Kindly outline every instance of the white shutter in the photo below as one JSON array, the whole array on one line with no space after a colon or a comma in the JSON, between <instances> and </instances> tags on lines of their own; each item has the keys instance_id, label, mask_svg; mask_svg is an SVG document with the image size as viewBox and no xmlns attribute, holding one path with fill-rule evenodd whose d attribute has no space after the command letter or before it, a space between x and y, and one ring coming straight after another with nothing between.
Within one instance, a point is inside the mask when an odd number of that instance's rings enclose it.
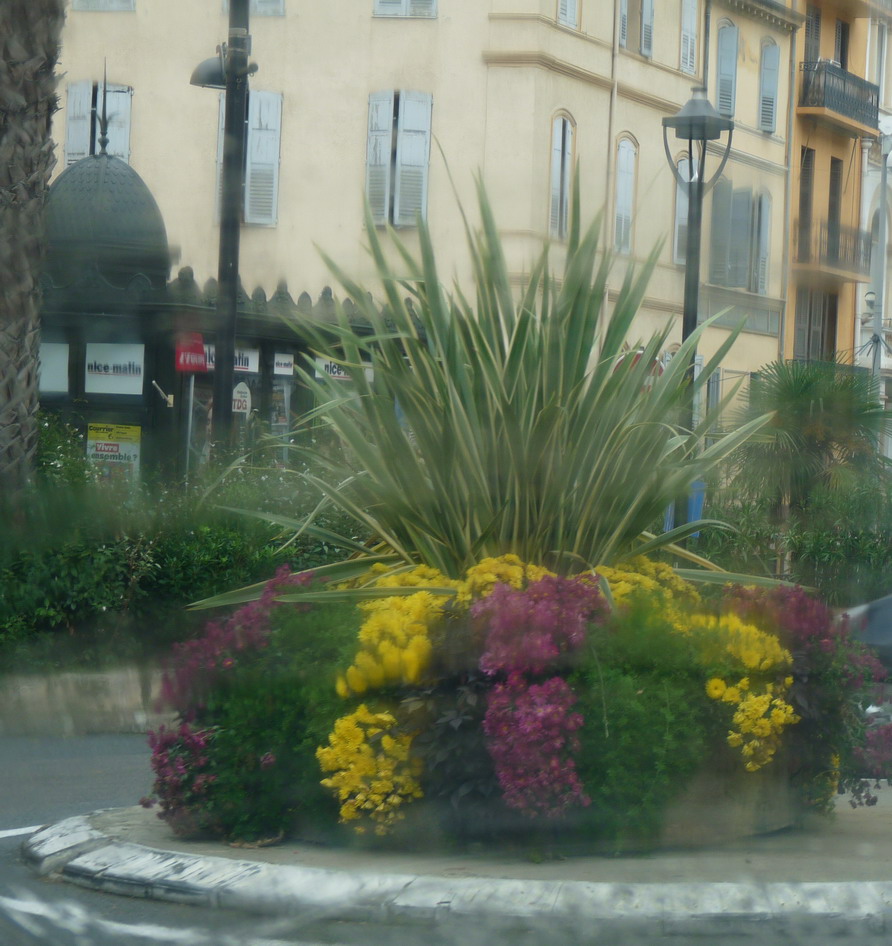
<instances>
[{"instance_id":1,"label":"white shutter","mask_svg":"<svg viewBox=\"0 0 892 946\"><path fill-rule=\"evenodd\" d=\"M434 18L437 14L437 5L436 0L410 0L408 12L409 16L426 17Z\"/></svg>"},{"instance_id":2,"label":"white shutter","mask_svg":"<svg viewBox=\"0 0 892 946\"><path fill-rule=\"evenodd\" d=\"M391 164L393 152L393 123L394 93L389 91L370 94L369 101L366 187L366 198L369 204L374 222L380 226L388 222L391 187Z\"/></svg>"},{"instance_id":3,"label":"white shutter","mask_svg":"<svg viewBox=\"0 0 892 946\"><path fill-rule=\"evenodd\" d=\"M696 74L696 57L698 0L683 0L682 5L681 30L681 55L680 66L682 71L689 74Z\"/></svg>"},{"instance_id":4,"label":"white shutter","mask_svg":"<svg viewBox=\"0 0 892 946\"><path fill-rule=\"evenodd\" d=\"M109 12L127 12L135 10L135 0L73 0L72 7L75 10Z\"/></svg>"},{"instance_id":5,"label":"white shutter","mask_svg":"<svg viewBox=\"0 0 892 946\"><path fill-rule=\"evenodd\" d=\"M631 141L624 139L619 143L617 157L615 224L614 247L618 252L627 253L631 251L631 238L635 159L635 148Z\"/></svg>"},{"instance_id":6,"label":"white shutter","mask_svg":"<svg viewBox=\"0 0 892 946\"><path fill-rule=\"evenodd\" d=\"M628 0L620 0L620 28L619 45L624 48L627 47L628 37Z\"/></svg>"},{"instance_id":7,"label":"white shutter","mask_svg":"<svg viewBox=\"0 0 892 946\"><path fill-rule=\"evenodd\" d=\"M265 16L285 16L285 0L250 0L249 12L254 15ZM223 0L223 10L224 14L229 14L229 0Z\"/></svg>"},{"instance_id":8,"label":"white shutter","mask_svg":"<svg viewBox=\"0 0 892 946\"><path fill-rule=\"evenodd\" d=\"M577 0L559 0L558 11L558 19L560 23L576 28L578 24L577 19Z\"/></svg>"},{"instance_id":9,"label":"white shutter","mask_svg":"<svg viewBox=\"0 0 892 946\"><path fill-rule=\"evenodd\" d=\"M718 33L717 96L717 109L722 115L732 117L734 112L736 93L736 80L738 49L738 29L732 25L725 25L720 28Z\"/></svg>"},{"instance_id":10,"label":"white shutter","mask_svg":"<svg viewBox=\"0 0 892 946\"><path fill-rule=\"evenodd\" d=\"M404 91L400 93L394 189L394 224L398 226L415 226L417 214L426 217L428 172L431 126L432 96L427 93Z\"/></svg>"},{"instance_id":11,"label":"white shutter","mask_svg":"<svg viewBox=\"0 0 892 946\"><path fill-rule=\"evenodd\" d=\"M710 231L710 256L709 281L716 285L729 286L729 277L730 227L731 219L732 185L727 179L721 178L716 184L712 192L711 224Z\"/></svg>"},{"instance_id":12,"label":"white shutter","mask_svg":"<svg viewBox=\"0 0 892 946\"><path fill-rule=\"evenodd\" d=\"M561 236L565 237L569 230L569 210L570 188L572 169L574 127L568 119L563 119L564 139L563 166L563 179L561 199Z\"/></svg>"},{"instance_id":13,"label":"white shutter","mask_svg":"<svg viewBox=\"0 0 892 946\"><path fill-rule=\"evenodd\" d=\"M408 0L375 0L374 11L374 15L397 16L406 16L408 8Z\"/></svg>"},{"instance_id":14,"label":"white shutter","mask_svg":"<svg viewBox=\"0 0 892 946\"><path fill-rule=\"evenodd\" d=\"M759 122L760 129L765 132L774 132L776 120L776 109L779 69L779 47L774 43L762 47L762 53L760 91Z\"/></svg>"},{"instance_id":15,"label":"white shutter","mask_svg":"<svg viewBox=\"0 0 892 946\"><path fill-rule=\"evenodd\" d=\"M93 84L89 80L80 82L69 83L67 92L66 119L65 162L67 167L90 153L90 132Z\"/></svg>"},{"instance_id":16,"label":"white shutter","mask_svg":"<svg viewBox=\"0 0 892 946\"><path fill-rule=\"evenodd\" d=\"M753 254L753 263L754 267L752 291L765 296L768 290L768 274L770 231L771 203L770 195L762 194L757 198L754 208L756 215L753 228L754 243Z\"/></svg>"},{"instance_id":17,"label":"white shutter","mask_svg":"<svg viewBox=\"0 0 892 946\"><path fill-rule=\"evenodd\" d=\"M107 87L105 108L108 121L108 143L106 149L107 153L116 156L129 163L130 150L131 101L132 89L128 86L108 83ZM102 102L103 86L99 85L97 95L97 113L102 114ZM95 137L98 142L99 135L99 123L96 122ZM98 143L94 143L94 154L99 152Z\"/></svg>"},{"instance_id":18,"label":"white shutter","mask_svg":"<svg viewBox=\"0 0 892 946\"><path fill-rule=\"evenodd\" d=\"M551 166L551 187L549 233L553 236L560 236L561 208L561 184L563 164L563 119L559 117L554 120L553 125Z\"/></svg>"},{"instance_id":19,"label":"white shutter","mask_svg":"<svg viewBox=\"0 0 892 946\"><path fill-rule=\"evenodd\" d=\"M673 249L673 258L675 263L684 263L686 259L689 206L689 188L677 182L676 189L675 219ZM690 162L686 157L678 162L677 168L680 175L685 182L690 181Z\"/></svg>"},{"instance_id":20,"label":"white shutter","mask_svg":"<svg viewBox=\"0 0 892 946\"><path fill-rule=\"evenodd\" d=\"M751 189L743 188L733 191L731 205L730 246L729 255L729 285L733 287L749 288L751 268L753 209L753 197Z\"/></svg>"},{"instance_id":21,"label":"white shutter","mask_svg":"<svg viewBox=\"0 0 892 946\"><path fill-rule=\"evenodd\" d=\"M641 36L640 51L643 56L649 57L653 57L653 38L654 16L654 0L641 0Z\"/></svg>"},{"instance_id":22,"label":"white shutter","mask_svg":"<svg viewBox=\"0 0 892 946\"><path fill-rule=\"evenodd\" d=\"M214 217L215 223L219 223L221 214L222 196L222 187L223 175L222 176L225 131L225 93L221 92L219 96L219 109L215 191L215 206Z\"/></svg>"},{"instance_id":23,"label":"white shutter","mask_svg":"<svg viewBox=\"0 0 892 946\"><path fill-rule=\"evenodd\" d=\"M251 90L248 99L248 125L246 146L244 219L246 223L270 226L276 225L277 215L282 99L281 93Z\"/></svg>"}]
</instances>

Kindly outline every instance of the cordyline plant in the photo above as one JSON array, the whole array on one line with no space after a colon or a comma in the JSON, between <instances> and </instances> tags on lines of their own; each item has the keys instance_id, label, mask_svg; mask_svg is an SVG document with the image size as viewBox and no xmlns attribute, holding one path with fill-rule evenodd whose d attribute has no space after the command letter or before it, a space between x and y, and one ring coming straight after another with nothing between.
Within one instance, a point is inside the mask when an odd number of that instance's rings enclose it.
<instances>
[{"instance_id":1,"label":"cordyline plant","mask_svg":"<svg viewBox=\"0 0 892 946\"><path fill-rule=\"evenodd\" d=\"M299 326L314 349L299 373L320 406L307 417L322 421L345 449L337 456L310 448L294 448L322 474L307 475L329 503L348 514L378 543L374 551L305 522L276 517L280 524L319 535L361 555L349 566L358 573L362 561L381 560L397 568L423 562L454 578L484 557L509 552L567 574L665 546L705 526L701 520L655 537L645 532L673 502L768 419L754 419L715 442L705 441L727 401L704 413L691 431L676 424L687 398L695 396L734 342L733 332L692 382L687 369L704 328L697 328L662 373L653 370L667 344L670 325L642 344L629 334L656 260L656 251L637 275L629 270L610 313L603 311L611 258L598 247L599 218L582 234L578 224L578 189L562 279L550 276L546 247L517 297L483 186L478 185L482 228L475 234L465 221L476 286L475 301L442 286L428 228L419 220L419 260L390 232L405 275L399 275L388 261L382 239L367 213L367 230L385 301L383 315L369 293L329 259L325 260L372 331L358 336L338 304L336 324ZM316 354L340 364L352 382L347 397L344 383L314 372ZM244 599L245 590L198 604L222 604Z\"/></svg>"}]
</instances>

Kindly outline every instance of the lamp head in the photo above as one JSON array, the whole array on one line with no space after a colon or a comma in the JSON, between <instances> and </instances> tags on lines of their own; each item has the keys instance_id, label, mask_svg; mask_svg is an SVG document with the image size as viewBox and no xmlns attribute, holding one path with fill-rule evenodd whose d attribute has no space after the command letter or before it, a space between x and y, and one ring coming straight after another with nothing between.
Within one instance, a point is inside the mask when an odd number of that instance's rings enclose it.
<instances>
[{"instance_id":1,"label":"lamp head","mask_svg":"<svg viewBox=\"0 0 892 946\"><path fill-rule=\"evenodd\" d=\"M226 89L226 78L224 62L225 51L223 47L218 47L218 55L205 60L198 64L195 68L190 79L190 85L221 90Z\"/></svg>"},{"instance_id":2,"label":"lamp head","mask_svg":"<svg viewBox=\"0 0 892 946\"><path fill-rule=\"evenodd\" d=\"M706 97L706 89L702 87L694 87L692 97L674 116L662 118L663 128L674 129L678 139L703 142L718 139L722 133L733 129L734 125L732 120L720 115Z\"/></svg>"}]
</instances>

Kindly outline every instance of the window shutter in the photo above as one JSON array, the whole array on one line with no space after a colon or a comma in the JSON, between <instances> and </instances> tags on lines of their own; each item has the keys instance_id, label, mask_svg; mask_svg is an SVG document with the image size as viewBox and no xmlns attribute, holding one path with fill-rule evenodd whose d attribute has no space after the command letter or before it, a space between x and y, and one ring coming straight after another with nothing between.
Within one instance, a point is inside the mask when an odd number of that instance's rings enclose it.
<instances>
[{"instance_id":1,"label":"window shutter","mask_svg":"<svg viewBox=\"0 0 892 946\"><path fill-rule=\"evenodd\" d=\"M779 47L773 43L763 47L762 51L759 126L763 132L774 132L775 128L779 69Z\"/></svg>"},{"instance_id":2,"label":"window shutter","mask_svg":"<svg viewBox=\"0 0 892 946\"><path fill-rule=\"evenodd\" d=\"M405 91L400 93L395 169L393 218L395 226L416 226L417 216L426 217L428 172L431 126L432 96L426 93Z\"/></svg>"},{"instance_id":3,"label":"window shutter","mask_svg":"<svg viewBox=\"0 0 892 946\"><path fill-rule=\"evenodd\" d=\"M375 0L374 10L373 11L375 15L403 16L406 15L408 7L408 0Z\"/></svg>"},{"instance_id":4,"label":"window shutter","mask_svg":"<svg viewBox=\"0 0 892 946\"><path fill-rule=\"evenodd\" d=\"M748 288L751 269L750 264L750 257L752 246L753 201L751 189L738 189L733 192L731 206L729 267L729 286Z\"/></svg>"},{"instance_id":5,"label":"window shutter","mask_svg":"<svg viewBox=\"0 0 892 946\"><path fill-rule=\"evenodd\" d=\"M725 286L729 285L728 265L729 261L731 210L732 187L730 182L723 178L718 181L713 189L710 234L710 282L716 285Z\"/></svg>"},{"instance_id":6,"label":"window shutter","mask_svg":"<svg viewBox=\"0 0 892 946\"><path fill-rule=\"evenodd\" d=\"M285 16L285 0L250 0L249 10L252 15L267 16ZM223 0L223 10L224 14L228 14L230 5L229 0Z\"/></svg>"},{"instance_id":7,"label":"window shutter","mask_svg":"<svg viewBox=\"0 0 892 946\"><path fill-rule=\"evenodd\" d=\"M366 187L366 195L375 224L382 225L387 222L390 204L394 95L391 91L370 94L369 106Z\"/></svg>"},{"instance_id":8,"label":"window shutter","mask_svg":"<svg viewBox=\"0 0 892 946\"><path fill-rule=\"evenodd\" d=\"M573 139L574 129L573 124L567 119L563 119L564 140L563 163L563 178L561 200L561 236L566 237L569 231L569 207L573 153Z\"/></svg>"},{"instance_id":9,"label":"window shutter","mask_svg":"<svg viewBox=\"0 0 892 946\"><path fill-rule=\"evenodd\" d=\"M277 209L282 99L282 94L265 91L250 91L248 101L248 125L246 146L244 219L247 224L274 226L277 222Z\"/></svg>"},{"instance_id":10,"label":"window shutter","mask_svg":"<svg viewBox=\"0 0 892 946\"><path fill-rule=\"evenodd\" d=\"M834 51L834 59L843 69L847 70L848 66L849 30L849 25L846 21L836 20Z\"/></svg>"},{"instance_id":11,"label":"window shutter","mask_svg":"<svg viewBox=\"0 0 892 946\"><path fill-rule=\"evenodd\" d=\"M550 215L549 234L562 239L567 235L569 207L569 184L571 171L573 126L567 118L557 117L553 124Z\"/></svg>"},{"instance_id":12,"label":"window shutter","mask_svg":"<svg viewBox=\"0 0 892 946\"><path fill-rule=\"evenodd\" d=\"M684 263L686 259L688 223L689 197L687 188L676 182L676 196L673 258L676 263ZM690 162L686 157L678 162L678 172L686 182L690 177Z\"/></svg>"},{"instance_id":13,"label":"window shutter","mask_svg":"<svg viewBox=\"0 0 892 946\"><path fill-rule=\"evenodd\" d=\"M634 180L635 146L627 139L622 139L618 147L616 189L615 228L614 246L618 252L627 253L631 252L632 220Z\"/></svg>"},{"instance_id":14,"label":"window shutter","mask_svg":"<svg viewBox=\"0 0 892 946\"><path fill-rule=\"evenodd\" d=\"M129 12L135 10L135 0L73 0L72 7L75 10L107 12Z\"/></svg>"},{"instance_id":15,"label":"window shutter","mask_svg":"<svg viewBox=\"0 0 892 946\"><path fill-rule=\"evenodd\" d=\"M810 291L804 288L799 288L797 292L796 307L794 323L794 359L808 359L809 315L809 301Z\"/></svg>"},{"instance_id":16,"label":"window shutter","mask_svg":"<svg viewBox=\"0 0 892 946\"><path fill-rule=\"evenodd\" d=\"M619 45L624 48L627 48L628 36L628 0L620 0L620 30Z\"/></svg>"},{"instance_id":17,"label":"window shutter","mask_svg":"<svg viewBox=\"0 0 892 946\"><path fill-rule=\"evenodd\" d=\"M576 28L578 24L577 17L577 0L559 0L558 13L558 18L560 23Z\"/></svg>"},{"instance_id":18,"label":"window shutter","mask_svg":"<svg viewBox=\"0 0 892 946\"><path fill-rule=\"evenodd\" d=\"M738 32L736 27L729 25L719 28L718 43L718 58L717 71L718 75L717 108L721 115L732 117L734 112L736 93L736 80L738 49Z\"/></svg>"},{"instance_id":19,"label":"window shutter","mask_svg":"<svg viewBox=\"0 0 892 946\"><path fill-rule=\"evenodd\" d=\"M130 151L131 100L132 89L127 86L108 83L107 88L106 113L108 118L108 137L107 152L129 163ZM102 86L99 85L97 95L97 110L101 115L102 105ZM95 129L95 136L98 140L99 129L97 121ZM94 154L99 152L98 144L94 143Z\"/></svg>"},{"instance_id":20,"label":"window shutter","mask_svg":"<svg viewBox=\"0 0 892 946\"><path fill-rule=\"evenodd\" d=\"M761 295L767 295L770 228L771 204L770 195L762 194L757 199L754 205L753 240L754 239L752 257L753 269L750 290Z\"/></svg>"},{"instance_id":21,"label":"window shutter","mask_svg":"<svg viewBox=\"0 0 892 946\"><path fill-rule=\"evenodd\" d=\"M435 17L437 13L437 7L436 0L410 0L409 11L409 16L426 17Z\"/></svg>"},{"instance_id":22,"label":"window shutter","mask_svg":"<svg viewBox=\"0 0 892 946\"><path fill-rule=\"evenodd\" d=\"M90 154L90 133L93 84L87 80L81 82L69 83L67 92L65 157L66 167Z\"/></svg>"},{"instance_id":23,"label":"window shutter","mask_svg":"<svg viewBox=\"0 0 892 946\"><path fill-rule=\"evenodd\" d=\"M816 62L820 57L821 10L817 7L809 5L806 12L805 53L805 61Z\"/></svg>"},{"instance_id":24,"label":"window shutter","mask_svg":"<svg viewBox=\"0 0 892 946\"><path fill-rule=\"evenodd\" d=\"M681 24L681 58L680 65L683 72L693 75L696 71L697 10L697 0L683 0Z\"/></svg>"},{"instance_id":25,"label":"window shutter","mask_svg":"<svg viewBox=\"0 0 892 946\"><path fill-rule=\"evenodd\" d=\"M643 56L652 57L653 51L654 0L641 0L641 36L640 51Z\"/></svg>"},{"instance_id":26,"label":"window shutter","mask_svg":"<svg viewBox=\"0 0 892 946\"><path fill-rule=\"evenodd\" d=\"M218 128L216 174L215 189L215 206L214 217L215 223L219 223L221 214L222 196L222 175L225 129L225 93L221 92L219 96L219 109Z\"/></svg>"}]
</instances>

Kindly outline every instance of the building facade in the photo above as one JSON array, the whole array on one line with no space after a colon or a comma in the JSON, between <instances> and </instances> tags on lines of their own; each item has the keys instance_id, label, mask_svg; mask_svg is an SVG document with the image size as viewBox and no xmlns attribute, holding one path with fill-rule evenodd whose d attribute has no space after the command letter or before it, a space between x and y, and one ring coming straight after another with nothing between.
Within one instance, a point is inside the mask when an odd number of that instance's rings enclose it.
<instances>
[{"instance_id":1,"label":"building facade","mask_svg":"<svg viewBox=\"0 0 892 946\"><path fill-rule=\"evenodd\" d=\"M417 245L416 213L429 222L443 278L468 288L471 279L458 200L474 215L475 174L485 183L518 285L546 242L558 273L566 238L573 175L579 170L584 221L602 213L602 242L616 257L607 298L609 306L629 266L638 266L659 246L657 264L637 321L642 339L672 321L674 345L680 341L688 201L668 168L660 120L677 112L696 86L705 85L713 105L736 122L729 161L705 203L700 318L718 316L699 347L707 359L730 329L742 324L742 334L710 392L716 397L775 357L853 356L856 288L864 272L860 140L876 134L875 86L867 78L871 7L859 0L807 5L801 0L352 0L251 0L252 59L260 68L250 81L241 259L242 284L270 291L282 280L315 296L332 281L319 248L375 293L373 267L365 249L364 204L368 199L376 226L392 225L411 250ZM97 149L97 111L106 63L109 152L132 164L159 203L172 247L200 284L217 274L223 95L188 84L193 68L227 37L227 0L70 0L60 65L64 74L54 132L62 168ZM688 158L681 142L669 141L670 157L683 168ZM719 163L711 149L708 173Z\"/></svg>"}]
</instances>

